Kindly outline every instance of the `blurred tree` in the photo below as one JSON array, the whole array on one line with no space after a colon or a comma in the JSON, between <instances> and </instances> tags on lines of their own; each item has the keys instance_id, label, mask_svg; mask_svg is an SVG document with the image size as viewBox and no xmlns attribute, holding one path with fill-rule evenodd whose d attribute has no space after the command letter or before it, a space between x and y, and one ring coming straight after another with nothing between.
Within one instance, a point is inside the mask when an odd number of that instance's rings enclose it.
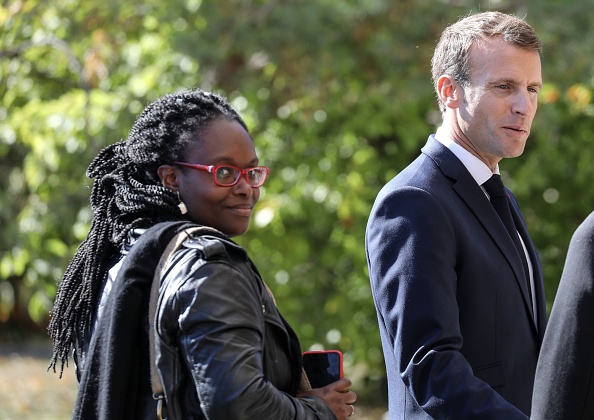
<instances>
[{"instance_id":1,"label":"blurred tree","mask_svg":"<svg viewBox=\"0 0 594 420\"><path fill-rule=\"evenodd\" d=\"M273 168L249 232L238 240L247 247L276 296L281 311L297 329L305 347L340 348L357 374L369 381L365 389L371 393L381 384L384 370L376 318L368 281L363 237L368 214L379 188L414 158L439 121L430 78L430 56L443 27L471 11L495 9L527 17L545 42L543 63L546 85L540 97L540 110L524 157L501 163L508 183L517 195L544 264L549 302L553 300L570 235L592 207L594 192L591 188L592 69L591 0L577 3L566 0L529 2L448 0L356 0L301 2L286 0L197 0L61 1L17 0L0 6L0 51L0 225L0 326L44 327L63 270L89 227L89 182L83 173L94 155L106 145L126 137L136 115L146 103L168 92L195 86L224 92L250 125L262 162Z\"/></svg>"}]
</instances>

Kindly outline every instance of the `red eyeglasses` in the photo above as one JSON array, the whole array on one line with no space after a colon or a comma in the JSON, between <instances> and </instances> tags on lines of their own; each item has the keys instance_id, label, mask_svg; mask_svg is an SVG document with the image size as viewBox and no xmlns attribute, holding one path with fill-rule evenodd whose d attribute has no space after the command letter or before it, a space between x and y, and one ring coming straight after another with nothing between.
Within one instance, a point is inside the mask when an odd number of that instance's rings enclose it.
<instances>
[{"instance_id":1,"label":"red eyeglasses","mask_svg":"<svg viewBox=\"0 0 594 420\"><path fill-rule=\"evenodd\" d=\"M176 165L206 172L212 173L215 184L222 187L230 187L238 183L242 175L245 176L246 181L253 189L263 185L270 171L269 167L260 166L243 169L232 165L210 165L194 164L182 162L172 162Z\"/></svg>"}]
</instances>

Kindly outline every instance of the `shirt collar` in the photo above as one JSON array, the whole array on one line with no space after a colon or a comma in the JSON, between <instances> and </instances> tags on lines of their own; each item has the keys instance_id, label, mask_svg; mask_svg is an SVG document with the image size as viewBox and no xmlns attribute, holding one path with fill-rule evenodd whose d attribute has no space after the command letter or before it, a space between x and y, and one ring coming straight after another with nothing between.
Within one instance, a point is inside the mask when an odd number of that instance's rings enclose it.
<instances>
[{"instance_id":1,"label":"shirt collar","mask_svg":"<svg viewBox=\"0 0 594 420\"><path fill-rule=\"evenodd\" d=\"M459 159L469 172L478 185L481 185L489 179L494 174L499 174L499 166L497 165L493 173L486 164L467 150L454 141L439 127L434 137L438 141L446 147Z\"/></svg>"}]
</instances>

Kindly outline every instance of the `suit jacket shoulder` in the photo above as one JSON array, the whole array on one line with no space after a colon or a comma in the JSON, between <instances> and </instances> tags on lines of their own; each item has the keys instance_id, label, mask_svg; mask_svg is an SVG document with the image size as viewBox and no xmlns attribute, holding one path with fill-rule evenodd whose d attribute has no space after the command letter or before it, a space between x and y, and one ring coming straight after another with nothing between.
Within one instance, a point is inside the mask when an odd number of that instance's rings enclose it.
<instances>
[{"instance_id":1,"label":"suit jacket shoulder","mask_svg":"<svg viewBox=\"0 0 594 420\"><path fill-rule=\"evenodd\" d=\"M569 248L565 265L551 313L537 367L533 399L533 418L538 419L574 420L594 418L594 324L594 211L578 228L572 237Z\"/></svg>"}]
</instances>

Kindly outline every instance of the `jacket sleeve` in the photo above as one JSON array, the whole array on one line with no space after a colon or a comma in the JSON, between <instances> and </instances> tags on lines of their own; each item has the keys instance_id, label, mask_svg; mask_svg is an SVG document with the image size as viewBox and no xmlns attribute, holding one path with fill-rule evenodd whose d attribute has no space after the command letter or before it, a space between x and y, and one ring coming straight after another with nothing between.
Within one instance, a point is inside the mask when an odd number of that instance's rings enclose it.
<instances>
[{"instance_id":1,"label":"jacket sleeve","mask_svg":"<svg viewBox=\"0 0 594 420\"><path fill-rule=\"evenodd\" d=\"M455 229L441 205L432 195L418 188L406 187L390 191L376 203L367 229L367 256L369 264L371 284L380 322L384 324L388 342L391 348L396 370L387 373L401 378L407 393L423 411L433 418L526 419L525 415L503 398L486 383L475 376L472 368L460 351L463 343L459 317L460 309L457 299L457 277L456 266L458 260Z\"/></svg>"},{"instance_id":2,"label":"jacket sleeve","mask_svg":"<svg viewBox=\"0 0 594 420\"><path fill-rule=\"evenodd\" d=\"M179 333L178 339L180 350L191 373L202 411L211 420L270 418L281 419L334 419L334 415L328 406L319 398L295 398L281 391L265 379L263 363L264 317L265 305L261 303L259 287L252 279L248 279L238 270L226 262L209 262L191 274L190 278L176 293L170 316L177 318Z\"/></svg>"}]
</instances>

